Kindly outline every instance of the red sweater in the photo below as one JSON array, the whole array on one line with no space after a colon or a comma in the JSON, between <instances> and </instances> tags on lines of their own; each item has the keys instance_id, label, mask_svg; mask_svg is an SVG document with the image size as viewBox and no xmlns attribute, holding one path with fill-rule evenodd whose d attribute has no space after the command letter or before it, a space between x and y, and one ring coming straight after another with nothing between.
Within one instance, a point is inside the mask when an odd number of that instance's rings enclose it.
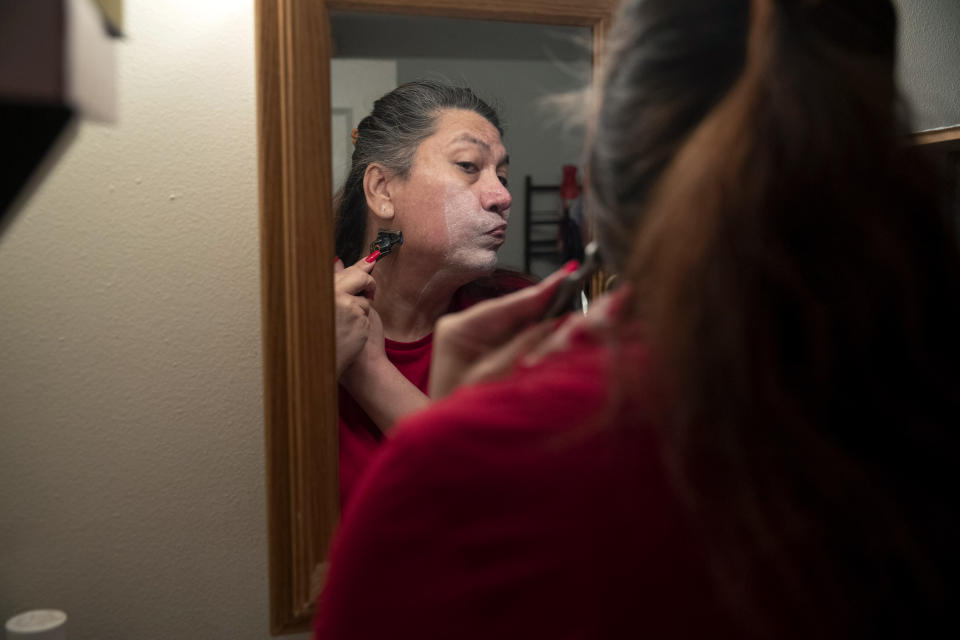
<instances>
[{"instance_id":1,"label":"red sweater","mask_svg":"<svg viewBox=\"0 0 960 640\"><path fill-rule=\"evenodd\" d=\"M639 391L617 386L611 358L629 359L632 371L645 362L642 348L612 352L582 337L570 349L531 368L521 369L504 381L466 388L395 426L395 435L378 451L345 513L331 550L331 568L315 622L316 638L496 638L718 637L733 634L730 623L721 612L704 561L662 466L659 444L643 413L645 400Z\"/></svg>"}]
</instances>

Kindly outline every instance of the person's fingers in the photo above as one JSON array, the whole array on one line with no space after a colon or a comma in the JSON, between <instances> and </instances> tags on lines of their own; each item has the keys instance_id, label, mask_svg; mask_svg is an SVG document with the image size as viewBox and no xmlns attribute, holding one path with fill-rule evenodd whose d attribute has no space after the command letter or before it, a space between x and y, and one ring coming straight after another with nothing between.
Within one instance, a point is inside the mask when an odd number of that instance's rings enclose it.
<instances>
[{"instance_id":1,"label":"person's fingers","mask_svg":"<svg viewBox=\"0 0 960 640\"><path fill-rule=\"evenodd\" d=\"M337 294L344 293L351 295L365 294L369 298L373 299L376 288L376 282L373 277L361 269L357 269L355 265L346 269L335 276L335 290Z\"/></svg>"},{"instance_id":2,"label":"person's fingers","mask_svg":"<svg viewBox=\"0 0 960 640\"><path fill-rule=\"evenodd\" d=\"M349 268L351 269L368 275L370 278L363 281L364 285L362 291L369 299L373 299L375 294L376 282L370 274L375 266L375 262L368 262L365 258L361 258ZM359 294L359 291L354 292Z\"/></svg>"},{"instance_id":3,"label":"person's fingers","mask_svg":"<svg viewBox=\"0 0 960 640\"><path fill-rule=\"evenodd\" d=\"M522 364L526 366L533 366L549 354L563 350L569 345L570 338L577 324L572 322L566 322L552 332L545 336L543 340L533 346L526 352L522 354L518 354L518 358L522 358Z\"/></svg>"},{"instance_id":4,"label":"person's fingers","mask_svg":"<svg viewBox=\"0 0 960 640\"><path fill-rule=\"evenodd\" d=\"M369 262L367 260L369 256L365 256L360 258L357 262L352 265L351 268L358 268L362 270L367 273L370 273L373 269L376 263L376 260Z\"/></svg>"},{"instance_id":5,"label":"person's fingers","mask_svg":"<svg viewBox=\"0 0 960 640\"><path fill-rule=\"evenodd\" d=\"M512 332L517 328L538 320L546 308L552 295L560 284L576 267L576 263L572 263L572 267L567 265L549 276L539 283L504 296L481 302L463 311L442 317L437 325L438 335L456 333L461 330L467 331L473 335L479 335L475 329L483 329L497 333Z\"/></svg>"},{"instance_id":6,"label":"person's fingers","mask_svg":"<svg viewBox=\"0 0 960 640\"><path fill-rule=\"evenodd\" d=\"M361 258L349 267L345 267L341 258L337 257L334 263L334 271L335 275L342 278L350 274L354 274L358 272L369 274L372 270L375 264L366 262L364 258Z\"/></svg>"},{"instance_id":7,"label":"person's fingers","mask_svg":"<svg viewBox=\"0 0 960 640\"><path fill-rule=\"evenodd\" d=\"M459 386L496 379L507 375L518 360L528 353L550 335L554 325L553 321L546 321L526 328L503 346L484 357L459 375L453 371L431 376L429 396L433 399L438 399L447 395Z\"/></svg>"},{"instance_id":8,"label":"person's fingers","mask_svg":"<svg viewBox=\"0 0 960 640\"><path fill-rule=\"evenodd\" d=\"M549 299L552 294L560 284L571 272L565 268L555 272L536 285L522 289L509 295L489 300L490 305L486 312L493 313L506 308L510 308L514 315L535 315L544 310Z\"/></svg>"},{"instance_id":9,"label":"person's fingers","mask_svg":"<svg viewBox=\"0 0 960 640\"><path fill-rule=\"evenodd\" d=\"M554 321L544 321L526 328L501 348L482 360L468 371L464 380L464 385L500 377L507 374L522 357L534 349L551 335L554 329Z\"/></svg>"},{"instance_id":10,"label":"person's fingers","mask_svg":"<svg viewBox=\"0 0 960 640\"><path fill-rule=\"evenodd\" d=\"M509 310L509 317L524 322L539 319L539 315L544 311L553 293L566 277L572 272L566 267L555 272L536 285L522 289L506 296L495 298L485 302L486 307L478 310L476 316L502 314L505 310ZM476 305L467 310L477 309L481 305Z\"/></svg>"},{"instance_id":11,"label":"person's fingers","mask_svg":"<svg viewBox=\"0 0 960 640\"><path fill-rule=\"evenodd\" d=\"M368 316L371 309L371 305L368 299L360 297L354 296L354 304L359 307L363 314L363 315Z\"/></svg>"},{"instance_id":12,"label":"person's fingers","mask_svg":"<svg viewBox=\"0 0 960 640\"><path fill-rule=\"evenodd\" d=\"M613 328L618 321L618 316L622 313L624 306L630 302L632 291L630 286L626 284L611 292L607 293L591 304L589 315L579 317L579 321L562 321L559 327L544 340L535 346L528 352L522 356L522 364L526 366L533 366L549 354L566 349L570 343L571 337L575 332L585 330L599 334L603 334Z\"/></svg>"},{"instance_id":13,"label":"person's fingers","mask_svg":"<svg viewBox=\"0 0 960 640\"><path fill-rule=\"evenodd\" d=\"M346 294L339 294L336 298L335 302L337 309L336 315L338 323L342 321L355 330L365 332L369 329L370 323L370 315L372 311L372 307L367 299L357 296Z\"/></svg>"},{"instance_id":14,"label":"person's fingers","mask_svg":"<svg viewBox=\"0 0 960 640\"><path fill-rule=\"evenodd\" d=\"M351 312L356 318L365 320L369 317L370 311L370 305L366 300L357 296L350 296L352 299L350 306Z\"/></svg>"}]
</instances>

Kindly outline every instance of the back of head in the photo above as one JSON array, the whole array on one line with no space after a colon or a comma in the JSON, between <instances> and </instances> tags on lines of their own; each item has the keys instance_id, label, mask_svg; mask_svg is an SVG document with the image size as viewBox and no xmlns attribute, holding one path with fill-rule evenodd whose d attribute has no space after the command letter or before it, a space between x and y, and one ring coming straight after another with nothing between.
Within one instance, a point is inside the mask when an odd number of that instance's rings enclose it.
<instances>
[{"instance_id":1,"label":"back of head","mask_svg":"<svg viewBox=\"0 0 960 640\"><path fill-rule=\"evenodd\" d=\"M420 143L434 132L436 120L441 111L449 109L460 109L472 111L484 117L503 135L497 111L467 88L454 86L435 81L419 80L401 85L375 102L372 112L360 121L357 127L350 171L344 184L338 192L335 204L335 252L348 265L361 258L366 228L367 206L363 184L364 174L371 163L378 163L394 175L407 176Z\"/></svg>"},{"instance_id":2,"label":"back of head","mask_svg":"<svg viewBox=\"0 0 960 640\"><path fill-rule=\"evenodd\" d=\"M888 0L774 1L635 0L627 3L611 37L610 57L601 81L602 103L588 158L600 239L636 288L638 307L670 405L662 420L675 477L709 543L724 593L762 632L774 636L922 635L944 622L956 599L953 540L960 531L949 475L959 459L954 425L960 420L960 266L955 231L938 201L937 186L923 156L908 146L894 79L896 18ZM692 83L685 87L669 79L670 71Z\"/></svg>"}]
</instances>

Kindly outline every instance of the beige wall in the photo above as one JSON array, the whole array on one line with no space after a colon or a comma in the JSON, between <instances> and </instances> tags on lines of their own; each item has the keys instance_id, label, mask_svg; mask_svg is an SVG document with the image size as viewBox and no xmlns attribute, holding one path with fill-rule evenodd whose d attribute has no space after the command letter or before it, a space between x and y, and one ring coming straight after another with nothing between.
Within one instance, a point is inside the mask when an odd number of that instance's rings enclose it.
<instances>
[{"instance_id":1,"label":"beige wall","mask_svg":"<svg viewBox=\"0 0 960 640\"><path fill-rule=\"evenodd\" d=\"M82 124L75 140L0 240L0 621L28 608L53 607L68 611L70 640L221 638L261 640L269 637L260 333L254 64L253 0L127 0L127 40L119 44L120 123L113 127Z\"/></svg>"}]
</instances>

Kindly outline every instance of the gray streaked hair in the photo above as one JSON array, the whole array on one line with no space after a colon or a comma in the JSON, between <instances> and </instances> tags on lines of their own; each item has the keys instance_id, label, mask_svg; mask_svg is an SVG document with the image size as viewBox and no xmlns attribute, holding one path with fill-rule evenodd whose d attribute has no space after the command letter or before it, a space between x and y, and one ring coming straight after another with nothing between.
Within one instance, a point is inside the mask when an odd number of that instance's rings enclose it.
<instances>
[{"instance_id":1,"label":"gray streaked hair","mask_svg":"<svg viewBox=\"0 0 960 640\"><path fill-rule=\"evenodd\" d=\"M402 85L377 100L371 113L361 120L357 128L349 175L335 197L335 253L348 265L361 258L366 230L367 207L363 181L367 167L372 163L379 163L393 174L404 178L408 176L417 150L421 142L434 133L437 118L441 111L449 109L460 109L472 111L482 116L492 124L502 136L503 131L497 111L470 89L431 80L417 80Z\"/></svg>"}]
</instances>

